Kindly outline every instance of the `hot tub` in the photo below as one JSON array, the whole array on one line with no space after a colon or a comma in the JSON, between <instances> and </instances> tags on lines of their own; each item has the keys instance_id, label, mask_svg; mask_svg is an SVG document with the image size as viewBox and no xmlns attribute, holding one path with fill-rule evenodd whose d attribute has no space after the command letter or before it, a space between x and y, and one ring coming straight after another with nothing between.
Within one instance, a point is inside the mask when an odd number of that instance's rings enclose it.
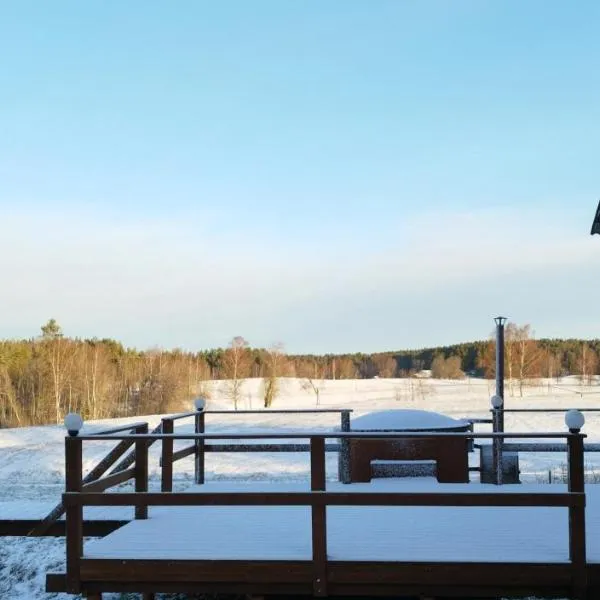
<instances>
[{"instance_id":1,"label":"hot tub","mask_svg":"<svg viewBox=\"0 0 600 600\"><path fill-rule=\"evenodd\" d=\"M397 465L414 463L415 469L427 474L427 464L432 466L432 472L441 483L460 483L469 481L468 456L470 442L468 438L441 435L437 437L413 437L405 439L378 439L374 438L352 439L348 442L349 482L368 482L379 471L384 471L386 465ZM400 409L373 412L351 420L351 431L362 432L396 432L451 433L463 433L471 430L471 422L455 419L439 413L421 410Z\"/></svg>"}]
</instances>

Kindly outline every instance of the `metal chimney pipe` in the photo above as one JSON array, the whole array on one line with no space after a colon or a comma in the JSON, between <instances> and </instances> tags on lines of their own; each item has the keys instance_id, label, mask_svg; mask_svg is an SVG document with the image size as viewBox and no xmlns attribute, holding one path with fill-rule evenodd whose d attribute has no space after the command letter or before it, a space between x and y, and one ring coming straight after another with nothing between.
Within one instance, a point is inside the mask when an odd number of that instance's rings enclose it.
<instances>
[{"instance_id":1,"label":"metal chimney pipe","mask_svg":"<svg viewBox=\"0 0 600 600\"><path fill-rule=\"evenodd\" d=\"M505 351L504 330L505 324L507 320L506 317L499 316L494 319L496 324L496 390L495 394L502 399L502 403L499 408L498 423L498 432L503 434L504 430L504 355Z\"/></svg>"}]
</instances>

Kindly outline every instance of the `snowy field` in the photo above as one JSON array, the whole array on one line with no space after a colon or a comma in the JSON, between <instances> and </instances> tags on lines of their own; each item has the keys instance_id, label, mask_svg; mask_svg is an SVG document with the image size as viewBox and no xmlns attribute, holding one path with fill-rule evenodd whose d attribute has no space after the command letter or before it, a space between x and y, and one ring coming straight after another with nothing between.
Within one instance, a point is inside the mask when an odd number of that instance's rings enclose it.
<instances>
[{"instance_id":1,"label":"snowy field","mask_svg":"<svg viewBox=\"0 0 600 600\"><path fill-rule=\"evenodd\" d=\"M351 408L355 418L374 410L404 408L432 410L453 417L489 418L489 397L494 391L493 382L472 379L461 381L380 379L315 382L321 389L319 406L315 406L315 395L303 388L299 380L284 380L281 391L272 408ZM40 518L57 502L63 490L64 472L64 429L56 425L31 428L0 430L0 518ZM51 538L1 538L0 543L0 600L67 598L72 596L43 593L46 571L64 570L64 540ZM308 481L309 471L308 454L209 454L206 461L207 481L265 482L275 480L290 482ZM524 389L524 397L510 396L507 384L506 408L562 408L600 406L600 386L580 386L576 379L566 378L560 382L540 381ZM332 414L310 415L259 415L209 415L206 420L208 432L253 431L330 430L339 426L339 416ZM521 459L521 476L524 481L534 483L547 482L549 469L557 476L565 463L565 456L560 454L523 455ZM563 413L506 415L506 431L525 432L564 431ZM174 491L184 490L193 482L193 460L189 458L175 464ZM106 442L84 443L84 470L88 470L102 458L114 444ZM260 381L250 380L244 384L242 408L260 409L261 404ZM146 420L152 428L160 422L160 414L128 419L86 423L84 433L123 423ZM208 409L231 409L231 403L225 396L223 382L214 382ZM600 414L588 413L584 431L592 442L600 442ZM157 445L150 450L150 489L157 489L159 484L158 456L160 449ZM589 454L585 460L591 477L600 472L600 454ZM337 457L331 453L328 457L328 478L336 478ZM176 432L192 431L191 420L176 422Z\"/></svg>"}]
</instances>

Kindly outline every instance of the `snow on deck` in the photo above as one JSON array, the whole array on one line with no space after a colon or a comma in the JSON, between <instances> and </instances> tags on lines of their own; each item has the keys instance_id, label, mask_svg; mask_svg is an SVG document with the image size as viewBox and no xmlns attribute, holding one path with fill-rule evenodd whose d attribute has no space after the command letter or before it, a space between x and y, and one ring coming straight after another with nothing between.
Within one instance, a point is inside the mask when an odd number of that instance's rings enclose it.
<instances>
[{"instance_id":1,"label":"snow on deck","mask_svg":"<svg viewBox=\"0 0 600 600\"><path fill-rule=\"evenodd\" d=\"M327 512L328 556L330 560L348 561L465 562L513 562L552 563L568 562L568 514L566 508L479 507L328 507ZM84 552L85 558L203 560L311 560L311 516L309 507L206 507L157 507L150 510L150 518L145 521L134 521L103 539L87 543ZM329 491L415 491L464 493L498 491L496 486L469 484L440 485L432 481L384 481L367 484L328 484ZM600 562L600 488L588 485L587 530L589 562ZM190 492L272 491L277 492L308 491L307 484L256 484L212 483L190 488ZM503 493L558 493L567 490L563 485L506 485L501 488Z\"/></svg>"}]
</instances>

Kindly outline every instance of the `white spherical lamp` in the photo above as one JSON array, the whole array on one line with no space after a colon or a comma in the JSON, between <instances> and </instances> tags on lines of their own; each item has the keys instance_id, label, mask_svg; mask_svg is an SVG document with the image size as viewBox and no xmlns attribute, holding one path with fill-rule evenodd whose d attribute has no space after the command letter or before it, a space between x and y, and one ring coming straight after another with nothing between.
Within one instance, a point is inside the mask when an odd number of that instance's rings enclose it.
<instances>
[{"instance_id":1,"label":"white spherical lamp","mask_svg":"<svg viewBox=\"0 0 600 600\"><path fill-rule=\"evenodd\" d=\"M503 405L503 401L502 397L498 395L493 395L490 400L492 408L495 409L500 409Z\"/></svg>"},{"instance_id":2,"label":"white spherical lamp","mask_svg":"<svg viewBox=\"0 0 600 600\"><path fill-rule=\"evenodd\" d=\"M64 419L64 425L68 432L69 436L77 436L83 425L83 420L81 416L77 413L71 412L66 415Z\"/></svg>"},{"instance_id":3,"label":"white spherical lamp","mask_svg":"<svg viewBox=\"0 0 600 600\"><path fill-rule=\"evenodd\" d=\"M194 400L194 405L197 411L201 411L205 409L206 403L206 398L202 397L199 397Z\"/></svg>"},{"instance_id":4,"label":"white spherical lamp","mask_svg":"<svg viewBox=\"0 0 600 600\"><path fill-rule=\"evenodd\" d=\"M566 412L565 417L565 423L568 428L571 432L579 432L585 423L585 418L582 412L575 409L573 409Z\"/></svg>"}]
</instances>

